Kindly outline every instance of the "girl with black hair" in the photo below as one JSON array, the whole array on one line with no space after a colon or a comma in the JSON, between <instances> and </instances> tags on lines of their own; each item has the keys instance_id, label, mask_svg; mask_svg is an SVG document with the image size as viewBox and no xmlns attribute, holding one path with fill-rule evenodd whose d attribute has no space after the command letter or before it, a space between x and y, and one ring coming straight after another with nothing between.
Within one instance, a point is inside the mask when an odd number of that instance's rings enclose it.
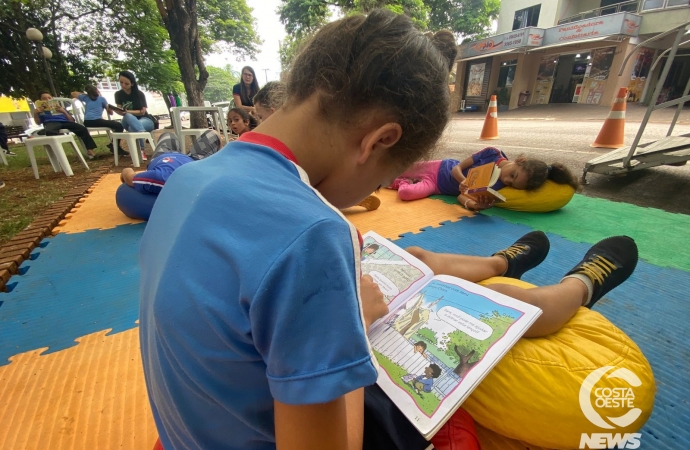
<instances>
[{"instance_id":1,"label":"girl with black hair","mask_svg":"<svg viewBox=\"0 0 690 450\"><path fill-rule=\"evenodd\" d=\"M147 103L144 93L139 90L134 74L128 71L123 71L119 73L119 81L121 89L115 93L115 99L117 106L126 112L124 115L116 109L115 112L123 116L122 125L126 131L137 132L150 132L154 130L154 122L148 117L146 117ZM139 144L143 154L144 144L144 140L139 140Z\"/></svg>"},{"instance_id":2,"label":"girl with black hair","mask_svg":"<svg viewBox=\"0 0 690 450\"><path fill-rule=\"evenodd\" d=\"M255 112L253 100L254 96L259 92L259 85L254 72L253 68L249 66L242 67L241 76L241 82L233 86L233 97L235 102L235 106L249 112L253 113Z\"/></svg>"}]
</instances>

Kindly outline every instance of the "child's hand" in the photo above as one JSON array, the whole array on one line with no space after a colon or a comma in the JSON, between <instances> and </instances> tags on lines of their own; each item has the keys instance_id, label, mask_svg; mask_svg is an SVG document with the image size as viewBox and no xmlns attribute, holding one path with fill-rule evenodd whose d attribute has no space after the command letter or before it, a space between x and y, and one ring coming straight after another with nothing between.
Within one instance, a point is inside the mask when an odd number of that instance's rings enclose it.
<instances>
[{"instance_id":1,"label":"child's hand","mask_svg":"<svg viewBox=\"0 0 690 450\"><path fill-rule=\"evenodd\" d=\"M461 194L462 193L466 193L466 192L469 188L465 181L464 181L459 184L460 189Z\"/></svg>"},{"instance_id":2,"label":"child's hand","mask_svg":"<svg viewBox=\"0 0 690 450\"><path fill-rule=\"evenodd\" d=\"M122 170L121 175L121 182L133 187L133 180L135 173L133 169L131 168L126 168Z\"/></svg>"},{"instance_id":3,"label":"child's hand","mask_svg":"<svg viewBox=\"0 0 690 450\"><path fill-rule=\"evenodd\" d=\"M475 210L483 210L491 208L494 205L495 201L494 199L486 196L480 196L474 201L470 201L470 203L474 203L475 204L471 207Z\"/></svg>"},{"instance_id":4,"label":"child's hand","mask_svg":"<svg viewBox=\"0 0 690 450\"><path fill-rule=\"evenodd\" d=\"M388 307L384 301L384 297L378 286L374 281L372 277L368 275L363 275L361 279L360 288L362 303L363 314L365 319L365 323L367 331L372 323L384 316L388 313Z\"/></svg>"}]
</instances>

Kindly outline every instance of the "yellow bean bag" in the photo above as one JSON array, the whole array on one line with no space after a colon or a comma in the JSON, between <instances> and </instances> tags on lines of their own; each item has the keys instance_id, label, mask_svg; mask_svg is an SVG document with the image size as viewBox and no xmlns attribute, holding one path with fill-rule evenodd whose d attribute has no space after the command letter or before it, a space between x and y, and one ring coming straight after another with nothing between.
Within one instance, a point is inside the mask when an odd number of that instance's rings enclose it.
<instances>
[{"instance_id":1,"label":"yellow bean bag","mask_svg":"<svg viewBox=\"0 0 690 450\"><path fill-rule=\"evenodd\" d=\"M579 449L582 433L636 433L651 415L656 388L650 365L636 344L626 335L600 314L587 308L582 308L559 332L543 338L522 338L487 376L465 402L463 406L481 426L510 439L549 449ZM587 376L592 381L594 371L609 366L595 383L588 398L585 390L583 403L591 405L590 418L602 420L608 429L596 425L586 417L580 402L581 388ZM494 277L479 284L486 285L501 283L530 288L535 286L515 279ZM621 377L608 377L621 368L630 370L641 382L634 387ZM639 416L627 426L617 426L615 421L622 422L626 419L617 419L629 412L629 417L636 415L629 405L639 409ZM629 404L610 407L599 407L601 402L612 402L617 392Z\"/></svg>"},{"instance_id":2,"label":"yellow bean bag","mask_svg":"<svg viewBox=\"0 0 690 450\"><path fill-rule=\"evenodd\" d=\"M548 179L540 188L530 191L515 189L511 187L503 187L499 192L506 198L506 202L499 202L495 204L496 207L515 211L530 212L550 212L561 208L567 204L573 197L575 190L569 185L556 183Z\"/></svg>"}]
</instances>

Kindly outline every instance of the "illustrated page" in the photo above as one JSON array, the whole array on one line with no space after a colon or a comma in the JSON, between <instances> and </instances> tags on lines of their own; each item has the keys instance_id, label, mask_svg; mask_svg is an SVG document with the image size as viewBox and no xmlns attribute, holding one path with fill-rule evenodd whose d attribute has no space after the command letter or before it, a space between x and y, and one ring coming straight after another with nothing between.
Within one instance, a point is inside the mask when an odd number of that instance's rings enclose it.
<instances>
[{"instance_id":1,"label":"illustrated page","mask_svg":"<svg viewBox=\"0 0 690 450\"><path fill-rule=\"evenodd\" d=\"M470 282L447 276L437 276L418 293L398 306L372 328L369 339L380 366L378 383L418 429L425 435L434 432L445 422L444 418L457 409L478 383L520 337L541 313L539 309Z\"/></svg>"},{"instance_id":2,"label":"illustrated page","mask_svg":"<svg viewBox=\"0 0 690 450\"><path fill-rule=\"evenodd\" d=\"M377 282L384 296L385 301L389 308L395 307L394 302L399 298L402 302L408 296L420 288L434 276L431 270L420 261L391 242L372 231L363 235L362 274L368 274Z\"/></svg>"}]
</instances>

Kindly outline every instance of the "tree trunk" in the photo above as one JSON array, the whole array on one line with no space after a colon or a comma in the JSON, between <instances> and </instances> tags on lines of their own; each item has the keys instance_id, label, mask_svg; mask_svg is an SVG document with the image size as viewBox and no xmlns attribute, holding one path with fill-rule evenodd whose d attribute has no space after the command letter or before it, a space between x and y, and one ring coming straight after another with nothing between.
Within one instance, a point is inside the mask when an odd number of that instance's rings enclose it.
<instances>
[{"instance_id":1,"label":"tree trunk","mask_svg":"<svg viewBox=\"0 0 690 450\"><path fill-rule=\"evenodd\" d=\"M478 361L471 363L468 361L475 355L475 350L470 351L469 355L463 355L459 349L456 344L454 349L458 356L460 360L454 371L460 378L464 378L467 374L478 362Z\"/></svg>"},{"instance_id":2,"label":"tree trunk","mask_svg":"<svg viewBox=\"0 0 690 450\"><path fill-rule=\"evenodd\" d=\"M204 106L203 91L208 79L208 75L203 58L198 30L196 0L155 0L170 37L171 46L176 55L189 106ZM196 113L191 115L191 128L206 128L207 124L204 113ZM195 75L198 68L199 78Z\"/></svg>"}]
</instances>

